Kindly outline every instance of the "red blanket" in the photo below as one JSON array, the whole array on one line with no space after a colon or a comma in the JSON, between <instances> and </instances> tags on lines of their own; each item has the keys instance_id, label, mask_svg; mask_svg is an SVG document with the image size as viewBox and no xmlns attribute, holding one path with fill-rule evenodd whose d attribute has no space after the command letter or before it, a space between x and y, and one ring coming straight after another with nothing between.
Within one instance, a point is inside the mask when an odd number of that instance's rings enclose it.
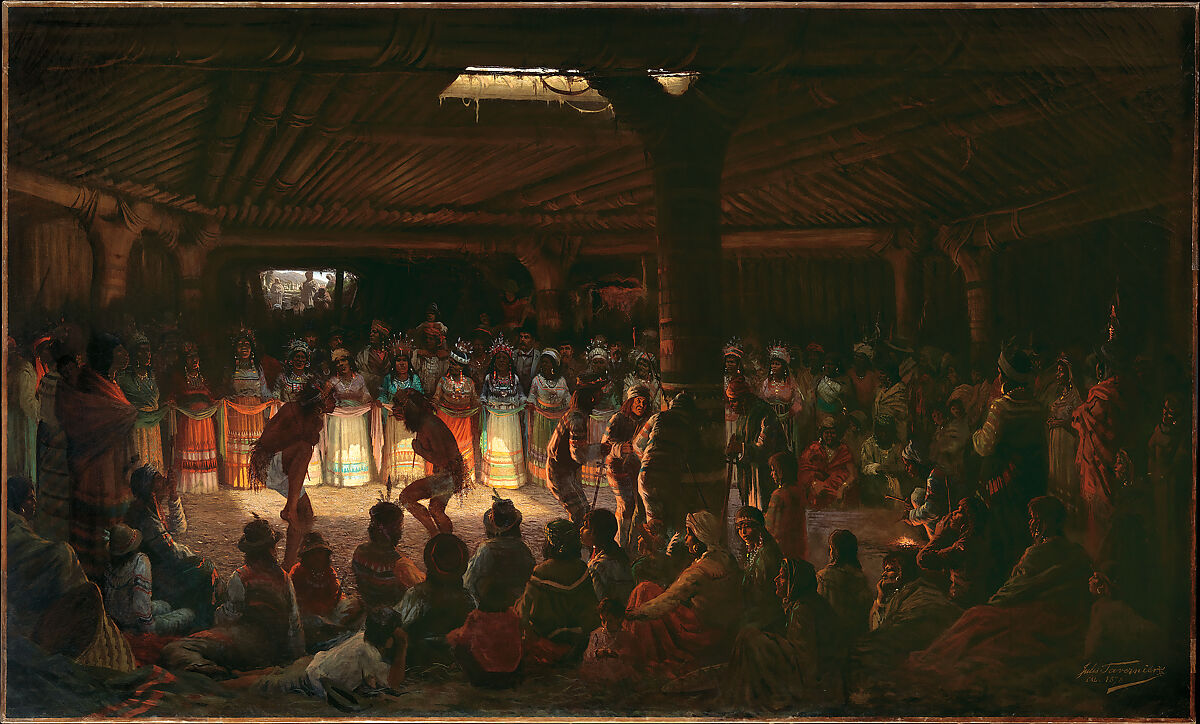
<instances>
[{"instance_id":1,"label":"red blanket","mask_svg":"<svg viewBox=\"0 0 1200 724\"><path fill-rule=\"evenodd\" d=\"M843 498L844 502L852 503L853 483L857 475L852 454L845 444L839 445L832 458L828 457L821 443L817 440L804 451L799 460L799 477L800 487L809 489L811 505L815 508L825 508L837 502L837 494L843 484L848 484L846 493Z\"/></svg>"}]
</instances>

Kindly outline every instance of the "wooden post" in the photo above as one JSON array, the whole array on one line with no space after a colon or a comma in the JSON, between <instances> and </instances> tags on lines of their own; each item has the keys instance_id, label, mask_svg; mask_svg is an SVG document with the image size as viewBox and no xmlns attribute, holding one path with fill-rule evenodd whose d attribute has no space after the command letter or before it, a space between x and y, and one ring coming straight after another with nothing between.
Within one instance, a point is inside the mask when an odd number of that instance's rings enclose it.
<instances>
[{"instance_id":1,"label":"wooden post","mask_svg":"<svg viewBox=\"0 0 1200 724\"><path fill-rule=\"evenodd\" d=\"M334 301L336 316L340 324L345 323L345 311L343 298L344 292L344 281L345 273L343 269L338 269L336 273L334 296Z\"/></svg>"},{"instance_id":2,"label":"wooden post","mask_svg":"<svg viewBox=\"0 0 1200 724\"><path fill-rule=\"evenodd\" d=\"M720 218L721 176L728 142L744 110L749 91L746 78L713 75L701 77L683 96L670 96L649 77L595 78L591 84L613 103L617 115L639 133L651 164L656 214L660 364L665 392L688 392L695 398L698 410L699 446L689 463L695 488L680 492L679 509L668 512L668 524L679 527L685 513L705 507L718 516L725 492L724 433L724 400L720 370L722 291L722 252Z\"/></svg>"},{"instance_id":3,"label":"wooden post","mask_svg":"<svg viewBox=\"0 0 1200 724\"><path fill-rule=\"evenodd\" d=\"M882 254L892 269L894 280L895 312L897 336L906 340L915 341L918 329L918 305L920 292L919 279L919 260L912 250L901 247L891 247Z\"/></svg>"},{"instance_id":4,"label":"wooden post","mask_svg":"<svg viewBox=\"0 0 1200 724\"><path fill-rule=\"evenodd\" d=\"M552 238L528 239L518 243L517 256L530 273L534 286L534 311L536 316L539 339L549 340L560 336L564 326L563 322L566 298L566 283L570 269L576 259L582 240L577 237L556 237Z\"/></svg>"},{"instance_id":5,"label":"wooden post","mask_svg":"<svg viewBox=\"0 0 1200 724\"><path fill-rule=\"evenodd\" d=\"M957 224L941 227L936 234L936 246L946 253L962 272L965 282L966 302L972 363L978 362L995 354L993 337L994 313L992 302L992 263L990 251L985 248L972 245L976 232L975 224Z\"/></svg>"}]
</instances>

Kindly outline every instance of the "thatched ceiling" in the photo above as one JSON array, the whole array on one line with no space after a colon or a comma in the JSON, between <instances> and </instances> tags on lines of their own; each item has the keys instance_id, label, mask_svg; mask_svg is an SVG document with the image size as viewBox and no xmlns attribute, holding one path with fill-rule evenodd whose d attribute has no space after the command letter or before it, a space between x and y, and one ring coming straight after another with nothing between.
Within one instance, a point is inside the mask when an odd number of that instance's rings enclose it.
<instances>
[{"instance_id":1,"label":"thatched ceiling","mask_svg":"<svg viewBox=\"0 0 1200 724\"><path fill-rule=\"evenodd\" d=\"M1147 206L1162 196L1174 143L1189 132L1192 21L1186 8L971 11L593 11L583 10L311 11L22 8L10 8L10 166L123 192L217 220L226 231L241 234L413 230L477 233L644 234L654 228L652 177L638 139L607 113L580 113L566 105L492 100L469 106L437 96L466 65L568 67L609 74L651 68L745 74L759 88L728 150L723 182L723 224L731 230L890 227L946 223L1076 195L1106 206L1115 195Z\"/></svg>"}]
</instances>

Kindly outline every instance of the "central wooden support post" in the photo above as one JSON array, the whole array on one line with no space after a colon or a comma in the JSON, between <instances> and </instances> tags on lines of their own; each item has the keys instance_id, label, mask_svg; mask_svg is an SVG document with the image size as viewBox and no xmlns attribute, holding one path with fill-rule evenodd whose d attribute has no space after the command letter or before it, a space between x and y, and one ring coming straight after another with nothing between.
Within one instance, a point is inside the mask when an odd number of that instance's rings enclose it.
<instances>
[{"instance_id":1,"label":"central wooden support post","mask_svg":"<svg viewBox=\"0 0 1200 724\"><path fill-rule=\"evenodd\" d=\"M698 484L681 506L696 510L704 506L717 513L724 500L724 399L720 373L721 327L721 208L720 183L727 144L744 110L749 92L744 77L701 76L683 96L669 96L656 81L644 75L615 78L595 78L591 84L612 102L618 118L639 134L651 163L655 193L661 370L664 390L690 393L697 399L703 452L689 463Z\"/></svg>"},{"instance_id":2,"label":"central wooden support post","mask_svg":"<svg viewBox=\"0 0 1200 724\"><path fill-rule=\"evenodd\" d=\"M993 284L991 254L986 248L974 245L975 227L970 224L943 226L937 232L936 246L946 253L958 266L964 277L972 363L978 362L995 356L996 348L993 338L994 316L992 293Z\"/></svg>"},{"instance_id":3,"label":"central wooden support post","mask_svg":"<svg viewBox=\"0 0 1200 724\"><path fill-rule=\"evenodd\" d=\"M534 287L534 303L539 339L549 342L557 338L563 330L567 280L572 265L577 257L581 242L579 237L564 236L521 240L517 246L517 256L530 273Z\"/></svg>"}]
</instances>

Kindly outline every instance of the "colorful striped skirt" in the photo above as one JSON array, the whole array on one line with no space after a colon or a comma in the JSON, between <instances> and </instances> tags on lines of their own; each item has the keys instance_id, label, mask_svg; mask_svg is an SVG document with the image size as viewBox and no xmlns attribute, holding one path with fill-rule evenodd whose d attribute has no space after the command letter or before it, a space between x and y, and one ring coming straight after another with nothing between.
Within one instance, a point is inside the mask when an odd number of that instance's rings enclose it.
<instances>
[{"instance_id":1,"label":"colorful striped skirt","mask_svg":"<svg viewBox=\"0 0 1200 724\"><path fill-rule=\"evenodd\" d=\"M234 404L228 402L225 406L225 484L240 489L248 489L252 487L250 469L250 456L254 445L262 433L268 414L266 409L254 414L245 414L237 409ZM259 405L248 405L243 409L253 409Z\"/></svg>"},{"instance_id":2,"label":"colorful striped skirt","mask_svg":"<svg viewBox=\"0 0 1200 724\"><path fill-rule=\"evenodd\" d=\"M368 420L367 415L348 416L328 415L326 421L326 438L324 466L324 483L336 487L356 487L364 485L372 480L371 451Z\"/></svg>"},{"instance_id":3,"label":"colorful striped skirt","mask_svg":"<svg viewBox=\"0 0 1200 724\"><path fill-rule=\"evenodd\" d=\"M215 421L213 417L197 420L181 414L176 419L177 430L175 444L175 464L178 471L178 491L182 493L205 494L218 492L218 456L215 429Z\"/></svg>"},{"instance_id":4,"label":"colorful striped skirt","mask_svg":"<svg viewBox=\"0 0 1200 724\"><path fill-rule=\"evenodd\" d=\"M527 425L529 444L525 451L525 455L529 481L538 483L544 487L549 486L548 459L548 450L549 442L559 422L565 413L565 408L560 410L548 410L535 406L529 410Z\"/></svg>"},{"instance_id":5,"label":"colorful striped skirt","mask_svg":"<svg viewBox=\"0 0 1200 724\"><path fill-rule=\"evenodd\" d=\"M456 411L451 411L439 406L436 414L447 426L457 442L459 450L462 456L465 474L473 477L476 473L476 465L475 450L478 438L478 408L471 410L470 414L464 415Z\"/></svg>"},{"instance_id":6,"label":"colorful striped skirt","mask_svg":"<svg viewBox=\"0 0 1200 724\"><path fill-rule=\"evenodd\" d=\"M414 434L405 427L403 421L390 417L385 420L384 445L382 453L382 465L381 478L391 479L394 486L404 486L425 475L425 461L413 452L412 445Z\"/></svg>"},{"instance_id":7,"label":"colorful striped skirt","mask_svg":"<svg viewBox=\"0 0 1200 724\"><path fill-rule=\"evenodd\" d=\"M484 483L494 488L511 489L519 488L525 481L525 463L522 426L523 408L507 409L494 409L485 407L483 411L482 433L480 446L482 461L482 478Z\"/></svg>"},{"instance_id":8,"label":"colorful striped skirt","mask_svg":"<svg viewBox=\"0 0 1200 724\"><path fill-rule=\"evenodd\" d=\"M150 465L160 472L166 472L164 461L161 428L159 424L143 426L134 426L132 433L132 438L135 451L139 458L139 465Z\"/></svg>"}]
</instances>

